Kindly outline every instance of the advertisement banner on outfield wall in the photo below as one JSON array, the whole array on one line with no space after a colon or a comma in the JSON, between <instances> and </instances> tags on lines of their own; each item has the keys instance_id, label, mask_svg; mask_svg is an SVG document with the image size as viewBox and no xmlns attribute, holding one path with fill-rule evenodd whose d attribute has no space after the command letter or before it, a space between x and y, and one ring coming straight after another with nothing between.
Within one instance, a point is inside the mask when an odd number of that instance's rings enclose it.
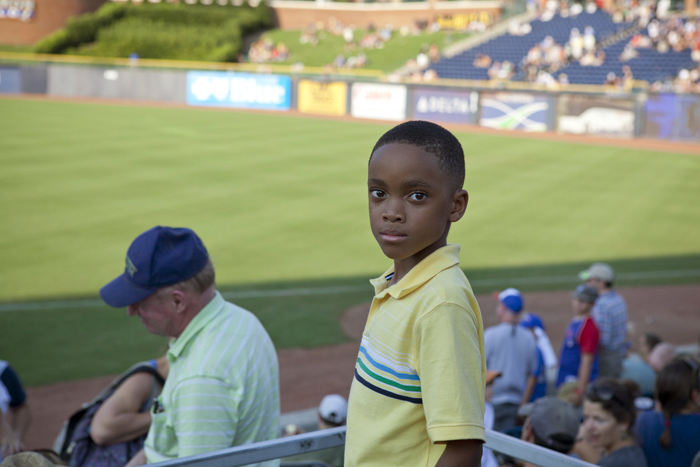
<instances>
[{"instance_id":1,"label":"advertisement banner on outfield wall","mask_svg":"<svg viewBox=\"0 0 700 467\"><path fill-rule=\"evenodd\" d=\"M644 135L655 138L678 140L700 140L700 96L691 95L659 94L649 96L645 104L645 114Z\"/></svg>"},{"instance_id":2,"label":"advertisement banner on outfield wall","mask_svg":"<svg viewBox=\"0 0 700 467\"><path fill-rule=\"evenodd\" d=\"M600 96L574 95L560 95L558 102L558 119L557 128L560 132L572 134L591 134L621 137L633 137L635 126L635 101L626 99L612 99Z\"/></svg>"},{"instance_id":3,"label":"advertisement banner on outfield wall","mask_svg":"<svg viewBox=\"0 0 700 467\"><path fill-rule=\"evenodd\" d=\"M297 93L297 108L299 112L325 115L344 116L347 111L347 83L343 82L322 82L306 80L302 80L298 82Z\"/></svg>"},{"instance_id":4,"label":"advertisement banner on outfield wall","mask_svg":"<svg viewBox=\"0 0 700 467\"><path fill-rule=\"evenodd\" d=\"M15 68L0 68L0 93L19 93L21 90L21 77L19 69Z\"/></svg>"},{"instance_id":5,"label":"advertisement banner on outfield wall","mask_svg":"<svg viewBox=\"0 0 700 467\"><path fill-rule=\"evenodd\" d=\"M414 119L453 123L470 124L476 123L476 118L478 107L478 93L474 91L453 91L432 89L415 88L413 92L412 107Z\"/></svg>"},{"instance_id":6,"label":"advertisement banner on outfield wall","mask_svg":"<svg viewBox=\"0 0 700 467\"><path fill-rule=\"evenodd\" d=\"M287 76L250 74L246 73L189 71L187 75L187 104L192 105L249 108L279 110L288 110L291 106L291 79Z\"/></svg>"},{"instance_id":7,"label":"advertisement banner on outfield wall","mask_svg":"<svg viewBox=\"0 0 700 467\"><path fill-rule=\"evenodd\" d=\"M480 100L481 114L479 122L481 126L499 129L512 130L521 130L531 132L541 132L549 129L549 114L551 106L551 99L545 96L535 95L527 93L501 92L487 92L481 94Z\"/></svg>"},{"instance_id":8,"label":"advertisement banner on outfield wall","mask_svg":"<svg viewBox=\"0 0 700 467\"><path fill-rule=\"evenodd\" d=\"M403 85L362 83L355 83L352 85L351 112L352 117L361 118L400 121L406 119L406 106L407 88Z\"/></svg>"}]
</instances>

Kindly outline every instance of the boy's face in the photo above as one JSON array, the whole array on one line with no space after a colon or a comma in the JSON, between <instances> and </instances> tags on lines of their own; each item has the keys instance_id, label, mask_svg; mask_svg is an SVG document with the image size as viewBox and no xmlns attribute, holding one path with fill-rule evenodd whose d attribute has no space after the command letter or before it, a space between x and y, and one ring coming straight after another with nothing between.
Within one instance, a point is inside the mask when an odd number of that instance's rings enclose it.
<instances>
[{"instance_id":1,"label":"boy's face","mask_svg":"<svg viewBox=\"0 0 700 467\"><path fill-rule=\"evenodd\" d=\"M449 178L440 167L437 157L412 145L395 143L382 146L372 156L368 171L369 207L371 229L380 247L386 256L396 261L410 259L416 264L435 250L445 245L450 223L459 220L466 209L468 198L466 191L452 189Z\"/></svg>"}]
</instances>

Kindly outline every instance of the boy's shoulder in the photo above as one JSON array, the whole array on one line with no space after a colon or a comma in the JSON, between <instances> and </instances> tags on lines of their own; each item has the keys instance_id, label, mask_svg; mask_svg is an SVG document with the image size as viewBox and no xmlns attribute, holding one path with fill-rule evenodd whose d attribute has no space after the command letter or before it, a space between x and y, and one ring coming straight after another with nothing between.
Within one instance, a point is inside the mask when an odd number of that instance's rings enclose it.
<instances>
[{"instance_id":1,"label":"boy's shoulder","mask_svg":"<svg viewBox=\"0 0 700 467\"><path fill-rule=\"evenodd\" d=\"M444 304L450 304L459 306L468 309L472 309L475 299L471 286L467 278L457 264L441 271L434 276L416 291L420 300L430 304L428 308L433 309Z\"/></svg>"}]
</instances>

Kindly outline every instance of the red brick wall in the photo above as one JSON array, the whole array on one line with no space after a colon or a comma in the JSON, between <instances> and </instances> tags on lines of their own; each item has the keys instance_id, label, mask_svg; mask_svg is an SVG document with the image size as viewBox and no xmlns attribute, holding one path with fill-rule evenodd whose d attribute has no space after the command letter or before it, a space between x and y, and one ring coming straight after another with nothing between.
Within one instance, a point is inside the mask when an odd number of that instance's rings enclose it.
<instances>
[{"instance_id":1,"label":"red brick wall","mask_svg":"<svg viewBox=\"0 0 700 467\"><path fill-rule=\"evenodd\" d=\"M19 20L0 19L0 44L19 45L29 45L33 44L47 35L63 27L68 18L94 11L108 0L35 0L35 14L34 19L28 22L23 22Z\"/></svg>"}]
</instances>

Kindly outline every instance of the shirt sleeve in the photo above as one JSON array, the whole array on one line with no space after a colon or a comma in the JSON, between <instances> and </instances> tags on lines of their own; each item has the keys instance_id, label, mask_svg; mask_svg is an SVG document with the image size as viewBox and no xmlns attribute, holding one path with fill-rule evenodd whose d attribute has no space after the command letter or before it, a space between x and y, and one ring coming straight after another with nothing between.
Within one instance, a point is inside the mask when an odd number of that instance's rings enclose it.
<instances>
[{"instance_id":1,"label":"shirt sleeve","mask_svg":"<svg viewBox=\"0 0 700 467\"><path fill-rule=\"evenodd\" d=\"M587 353L594 354L597 352L599 341L599 330L592 319L587 319L581 329L579 336L579 343L582 353Z\"/></svg>"},{"instance_id":2,"label":"shirt sleeve","mask_svg":"<svg viewBox=\"0 0 700 467\"><path fill-rule=\"evenodd\" d=\"M417 350L418 373L421 381L421 389L428 433L432 443L454 440L469 439L485 440L484 417L484 377L485 373L483 327L479 318L473 311L454 304L446 303L439 306L424 317L417 324L414 333Z\"/></svg>"},{"instance_id":3,"label":"shirt sleeve","mask_svg":"<svg viewBox=\"0 0 700 467\"><path fill-rule=\"evenodd\" d=\"M611 330L612 328L611 315L609 311L600 300L592 309L591 314L597 325L599 332L599 344L604 347L610 346L611 341Z\"/></svg>"},{"instance_id":4,"label":"shirt sleeve","mask_svg":"<svg viewBox=\"0 0 700 467\"><path fill-rule=\"evenodd\" d=\"M197 377L191 379L183 380L173 391L172 400L176 402L172 416L178 449L178 457L184 457L226 448L231 446L238 429L239 416L238 411L241 397L228 383L211 377Z\"/></svg>"},{"instance_id":5,"label":"shirt sleeve","mask_svg":"<svg viewBox=\"0 0 700 467\"><path fill-rule=\"evenodd\" d=\"M26 398L26 394L18 376L12 367L8 365L0 376L0 380L7 390L10 397L9 406L13 408L19 407L24 404Z\"/></svg>"}]
</instances>

